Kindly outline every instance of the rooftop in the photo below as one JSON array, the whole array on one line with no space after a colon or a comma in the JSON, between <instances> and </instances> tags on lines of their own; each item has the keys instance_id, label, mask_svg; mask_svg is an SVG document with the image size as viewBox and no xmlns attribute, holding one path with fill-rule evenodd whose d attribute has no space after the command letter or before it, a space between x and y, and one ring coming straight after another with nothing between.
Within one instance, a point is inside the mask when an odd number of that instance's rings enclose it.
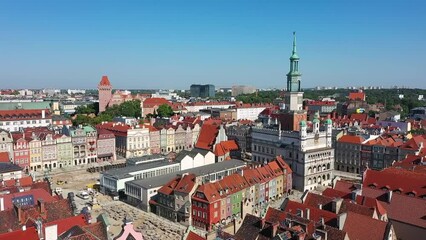
<instances>
[{"instance_id":1,"label":"rooftop","mask_svg":"<svg viewBox=\"0 0 426 240\"><path fill-rule=\"evenodd\" d=\"M227 169L238 167L242 167L247 164L243 161L234 159L230 159L232 160L217 163L203 166L199 167L176 172L168 174L147 179L134 180L126 183L126 184L130 184L147 189L150 188L160 187L164 185L172 179L176 177L178 174L191 173L198 177L199 176L204 176L208 174L218 172Z\"/></svg>"},{"instance_id":2,"label":"rooftop","mask_svg":"<svg viewBox=\"0 0 426 240\"><path fill-rule=\"evenodd\" d=\"M143 163L138 164L133 166L129 166L122 168L112 169L104 172L101 174L110 176L116 179L122 179L131 177L133 176L129 173L133 173L145 170L172 165L177 163L165 160L163 161L159 161Z\"/></svg>"},{"instance_id":3,"label":"rooftop","mask_svg":"<svg viewBox=\"0 0 426 240\"><path fill-rule=\"evenodd\" d=\"M14 164L10 163L0 162L0 173L5 173L17 171L22 171L22 168Z\"/></svg>"}]
</instances>

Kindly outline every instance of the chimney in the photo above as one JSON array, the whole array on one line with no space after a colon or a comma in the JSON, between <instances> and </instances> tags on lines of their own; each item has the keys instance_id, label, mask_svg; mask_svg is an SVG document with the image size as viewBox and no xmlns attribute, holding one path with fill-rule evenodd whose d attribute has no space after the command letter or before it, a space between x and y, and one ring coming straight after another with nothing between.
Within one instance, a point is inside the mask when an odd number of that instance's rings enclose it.
<instances>
[{"instance_id":1,"label":"chimney","mask_svg":"<svg viewBox=\"0 0 426 240\"><path fill-rule=\"evenodd\" d=\"M23 210L22 210L21 206L20 206L16 204L14 204L14 207L17 213L18 218L18 222L21 224L25 223L24 222Z\"/></svg>"},{"instance_id":2,"label":"chimney","mask_svg":"<svg viewBox=\"0 0 426 240\"><path fill-rule=\"evenodd\" d=\"M323 205L322 204L318 204L318 209L322 209L321 210L323 209Z\"/></svg>"},{"instance_id":3,"label":"chimney","mask_svg":"<svg viewBox=\"0 0 426 240\"><path fill-rule=\"evenodd\" d=\"M5 210L4 207L4 198L2 197L0 197L0 211L4 211Z\"/></svg>"},{"instance_id":4,"label":"chimney","mask_svg":"<svg viewBox=\"0 0 426 240\"><path fill-rule=\"evenodd\" d=\"M388 191L386 194L386 199L388 203L391 203L392 197L392 191Z\"/></svg>"},{"instance_id":5,"label":"chimney","mask_svg":"<svg viewBox=\"0 0 426 240\"><path fill-rule=\"evenodd\" d=\"M260 223L260 228L263 229L265 225L266 219L263 217L259 223Z\"/></svg>"},{"instance_id":6,"label":"chimney","mask_svg":"<svg viewBox=\"0 0 426 240\"><path fill-rule=\"evenodd\" d=\"M42 113L42 119L46 118L45 117L45 110L43 108Z\"/></svg>"},{"instance_id":7,"label":"chimney","mask_svg":"<svg viewBox=\"0 0 426 240\"><path fill-rule=\"evenodd\" d=\"M276 222L272 224L271 229L272 227L271 232L271 238L274 238L277 234L277 232L279 224L280 223Z\"/></svg>"},{"instance_id":8,"label":"chimney","mask_svg":"<svg viewBox=\"0 0 426 240\"><path fill-rule=\"evenodd\" d=\"M310 209L308 208L306 208L306 217L305 218L309 220L310 220Z\"/></svg>"},{"instance_id":9,"label":"chimney","mask_svg":"<svg viewBox=\"0 0 426 240\"><path fill-rule=\"evenodd\" d=\"M343 214L339 214L337 217L337 223L339 230L343 230L344 225L346 220L347 214L348 213L341 213Z\"/></svg>"},{"instance_id":10,"label":"chimney","mask_svg":"<svg viewBox=\"0 0 426 240\"><path fill-rule=\"evenodd\" d=\"M339 198L335 198L334 200L333 198L332 205L332 212L335 212L333 213L338 214L339 211L343 201L343 199Z\"/></svg>"},{"instance_id":11,"label":"chimney","mask_svg":"<svg viewBox=\"0 0 426 240\"><path fill-rule=\"evenodd\" d=\"M45 205L44 200L40 198L39 200L38 198L38 204L40 212L40 214L44 214L45 212Z\"/></svg>"}]
</instances>

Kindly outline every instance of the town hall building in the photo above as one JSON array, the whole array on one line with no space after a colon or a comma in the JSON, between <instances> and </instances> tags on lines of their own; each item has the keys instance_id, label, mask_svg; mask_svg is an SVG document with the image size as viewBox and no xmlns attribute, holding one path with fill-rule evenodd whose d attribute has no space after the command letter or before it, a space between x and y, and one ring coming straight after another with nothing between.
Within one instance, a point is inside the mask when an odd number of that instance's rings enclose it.
<instances>
[{"instance_id":1,"label":"town hall building","mask_svg":"<svg viewBox=\"0 0 426 240\"><path fill-rule=\"evenodd\" d=\"M252 128L252 160L261 163L266 163L272 160L278 155L282 155L293 171L293 188L301 191L314 189L319 185L327 186L331 184L332 180L332 172L334 168L334 151L332 147L332 122L329 118L321 123L318 112L314 117L313 121L307 122L307 113L303 108L303 93L301 90L301 75L299 71L299 58L296 51L296 37L294 32L293 49L290 59L290 71L287 75L287 88L285 94L285 104L283 108L271 115L270 121L262 126Z\"/></svg>"}]
</instances>

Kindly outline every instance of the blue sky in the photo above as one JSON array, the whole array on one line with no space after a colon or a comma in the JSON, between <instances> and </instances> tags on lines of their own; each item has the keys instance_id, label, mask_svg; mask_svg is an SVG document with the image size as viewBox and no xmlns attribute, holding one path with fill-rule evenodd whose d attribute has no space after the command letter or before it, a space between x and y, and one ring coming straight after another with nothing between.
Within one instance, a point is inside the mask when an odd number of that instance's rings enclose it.
<instances>
[{"instance_id":1,"label":"blue sky","mask_svg":"<svg viewBox=\"0 0 426 240\"><path fill-rule=\"evenodd\" d=\"M291 50L292 32L296 31L302 78L302 87L379 85L387 87L395 85L426 88L426 0L388 0L284 1L216 0L180 1L176 0L128 1L32 1L10 1L2 0L0 6L0 88L95 88L102 75L108 75L114 87L123 89L146 88L169 88L188 89L191 83L211 83L221 87L237 84L253 85L262 88L274 87L283 88L285 84Z\"/></svg>"}]
</instances>

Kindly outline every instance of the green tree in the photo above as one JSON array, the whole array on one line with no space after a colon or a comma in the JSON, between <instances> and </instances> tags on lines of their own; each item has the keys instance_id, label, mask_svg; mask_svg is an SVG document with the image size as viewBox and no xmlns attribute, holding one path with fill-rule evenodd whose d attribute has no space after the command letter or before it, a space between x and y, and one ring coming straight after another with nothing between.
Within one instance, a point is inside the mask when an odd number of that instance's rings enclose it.
<instances>
[{"instance_id":1,"label":"green tree","mask_svg":"<svg viewBox=\"0 0 426 240\"><path fill-rule=\"evenodd\" d=\"M90 104L86 105L78 106L75 110L75 114L89 114L96 113L95 104Z\"/></svg>"},{"instance_id":2,"label":"green tree","mask_svg":"<svg viewBox=\"0 0 426 240\"><path fill-rule=\"evenodd\" d=\"M174 114L173 110L170 105L164 104L163 104L158 107L157 112L159 117L169 117L173 115Z\"/></svg>"}]
</instances>

